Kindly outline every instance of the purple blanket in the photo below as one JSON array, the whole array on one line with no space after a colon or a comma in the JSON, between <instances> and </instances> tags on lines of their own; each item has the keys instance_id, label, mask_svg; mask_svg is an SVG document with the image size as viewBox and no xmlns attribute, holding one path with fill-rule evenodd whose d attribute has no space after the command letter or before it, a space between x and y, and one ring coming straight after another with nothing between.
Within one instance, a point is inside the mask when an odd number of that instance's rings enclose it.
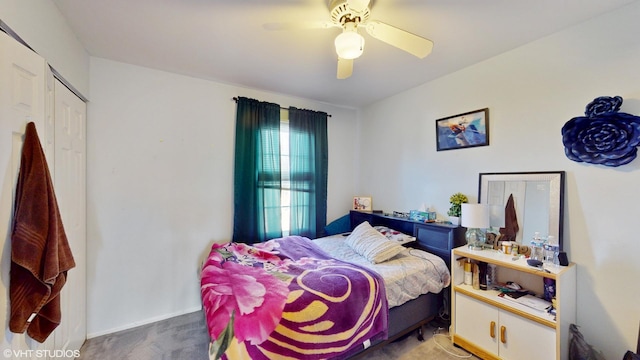
<instances>
[{"instance_id":1,"label":"purple blanket","mask_svg":"<svg viewBox=\"0 0 640 360\"><path fill-rule=\"evenodd\" d=\"M376 274L356 265L332 258L307 238L292 236L252 245L239 243L214 244L202 271L201 284L202 301L211 338L210 359L266 359L281 358L312 359L345 358L359 351L366 340L374 341L387 338L388 309L383 280Z\"/></svg>"}]
</instances>

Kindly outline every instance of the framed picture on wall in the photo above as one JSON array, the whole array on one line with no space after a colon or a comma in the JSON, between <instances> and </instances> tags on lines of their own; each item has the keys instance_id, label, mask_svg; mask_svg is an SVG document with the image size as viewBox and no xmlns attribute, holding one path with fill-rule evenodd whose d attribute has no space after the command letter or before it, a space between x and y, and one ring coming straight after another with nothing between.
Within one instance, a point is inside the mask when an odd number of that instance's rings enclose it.
<instances>
[{"instance_id":1,"label":"framed picture on wall","mask_svg":"<svg viewBox=\"0 0 640 360\"><path fill-rule=\"evenodd\" d=\"M489 145L489 109L485 108L447 117L436 120L436 137L437 151L457 149Z\"/></svg>"},{"instance_id":2,"label":"framed picture on wall","mask_svg":"<svg viewBox=\"0 0 640 360\"><path fill-rule=\"evenodd\" d=\"M354 210L367 211L372 211L372 198L370 197L361 196L357 196L353 198L353 205L352 209Z\"/></svg>"}]
</instances>

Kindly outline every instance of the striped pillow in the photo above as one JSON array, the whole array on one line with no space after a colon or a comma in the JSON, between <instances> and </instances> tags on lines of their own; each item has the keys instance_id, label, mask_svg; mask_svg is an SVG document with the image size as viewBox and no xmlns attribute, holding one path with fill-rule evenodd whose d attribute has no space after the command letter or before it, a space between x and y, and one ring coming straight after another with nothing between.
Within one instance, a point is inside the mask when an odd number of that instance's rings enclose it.
<instances>
[{"instance_id":1,"label":"striped pillow","mask_svg":"<svg viewBox=\"0 0 640 360\"><path fill-rule=\"evenodd\" d=\"M370 262L375 264L383 262L395 256L406 248L389 240L365 221L356 227L345 240L346 244L352 248L355 252L364 257Z\"/></svg>"}]
</instances>

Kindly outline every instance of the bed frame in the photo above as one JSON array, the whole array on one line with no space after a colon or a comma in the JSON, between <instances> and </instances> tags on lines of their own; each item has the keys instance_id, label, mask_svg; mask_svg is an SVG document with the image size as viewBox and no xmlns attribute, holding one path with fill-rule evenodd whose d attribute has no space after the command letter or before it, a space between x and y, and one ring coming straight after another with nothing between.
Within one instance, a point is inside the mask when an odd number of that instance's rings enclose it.
<instances>
[{"instance_id":1,"label":"bed frame","mask_svg":"<svg viewBox=\"0 0 640 360\"><path fill-rule=\"evenodd\" d=\"M445 224L425 223L410 220L403 218L390 216L379 213L350 211L350 222L352 230L362 222L367 221L373 226L385 226L407 234L411 234L417 238L416 242L409 245L432 253L442 258L450 270L451 250L456 247L464 244L464 228ZM435 319L439 314L441 308L445 305L445 312L449 312L449 286L437 294L430 293L422 295L399 306L391 308L389 312L388 329L388 339L375 343L355 354L351 359L358 359L408 334L417 330L419 340L423 341L422 329L424 325Z\"/></svg>"}]
</instances>

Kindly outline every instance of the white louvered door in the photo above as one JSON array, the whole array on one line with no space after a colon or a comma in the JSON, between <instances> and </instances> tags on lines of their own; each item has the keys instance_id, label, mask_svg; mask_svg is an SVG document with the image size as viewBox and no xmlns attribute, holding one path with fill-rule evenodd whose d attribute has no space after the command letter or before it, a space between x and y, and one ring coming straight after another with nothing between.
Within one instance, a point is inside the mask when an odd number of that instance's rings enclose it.
<instances>
[{"instance_id":1,"label":"white louvered door","mask_svg":"<svg viewBox=\"0 0 640 360\"><path fill-rule=\"evenodd\" d=\"M17 42L4 33L0 32L0 176L1 188L0 197L0 244L2 245L0 295L0 317L3 321L0 330L0 339L2 346L2 356L6 359L27 359L31 353L35 359L34 350L53 349L53 341L49 338L44 344L40 344L24 335L11 333L8 326L9 302L9 274L11 255L10 239L14 204L14 195L20 163L23 138L27 122L34 121L44 147L50 139L45 139L45 92L46 62L39 56Z\"/></svg>"},{"instance_id":2,"label":"white louvered door","mask_svg":"<svg viewBox=\"0 0 640 360\"><path fill-rule=\"evenodd\" d=\"M0 349L2 359L51 359L76 354L86 337L86 187L85 181L86 159L86 105L70 91L54 78L44 59L6 34L0 31L0 249L1 253L0 264ZM61 293L62 323L42 345L24 334L15 334L9 331L9 274L11 258L11 231L15 189L20 163L24 132L27 122L35 122L53 181L62 219L76 263L76 268L69 271L68 280Z\"/></svg>"},{"instance_id":3,"label":"white louvered door","mask_svg":"<svg viewBox=\"0 0 640 360\"><path fill-rule=\"evenodd\" d=\"M86 143L85 138L86 130L86 104L56 79L55 84L55 169L54 184L60 210L68 240L77 266L69 271L67 281L61 294L62 320L55 333L55 348L66 350L79 350L86 337L86 214L85 210L86 198Z\"/></svg>"}]
</instances>

